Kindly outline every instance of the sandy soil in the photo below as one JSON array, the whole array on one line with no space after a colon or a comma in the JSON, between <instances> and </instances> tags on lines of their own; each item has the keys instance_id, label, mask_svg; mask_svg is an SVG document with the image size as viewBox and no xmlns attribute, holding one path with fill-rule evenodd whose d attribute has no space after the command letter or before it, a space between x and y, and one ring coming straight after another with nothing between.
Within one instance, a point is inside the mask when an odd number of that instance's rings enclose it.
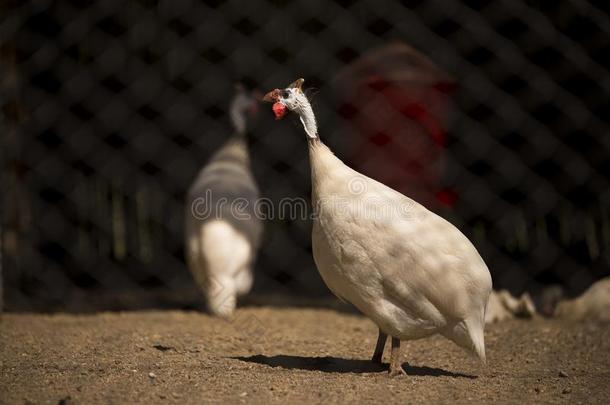
<instances>
[{"instance_id":1,"label":"sandy soil","mask_svg":"<svg viewBox=\"0 0 610 405\"><path fill-rule=\"evenodd\" d=\"M4 314L0 324L0 403L201 403L218 402L241 403L343 403L347 402L416 403L523 403L606 403L610 397L610 325L563 323L556 321L512 321L488 327L486 337L489 364L483 367L450 342L438 337L403 344L404 367L409 376L389 378L385 367L377 367L368 362L376 340L376 329L371 322L357 315L332 310L309 309L246 308L240 310L233 321L214 319L196 312L152 312L106 313L94 315L48 315ZM386 346L385 362L390 353Z\"/></svg>"}]
</instances>

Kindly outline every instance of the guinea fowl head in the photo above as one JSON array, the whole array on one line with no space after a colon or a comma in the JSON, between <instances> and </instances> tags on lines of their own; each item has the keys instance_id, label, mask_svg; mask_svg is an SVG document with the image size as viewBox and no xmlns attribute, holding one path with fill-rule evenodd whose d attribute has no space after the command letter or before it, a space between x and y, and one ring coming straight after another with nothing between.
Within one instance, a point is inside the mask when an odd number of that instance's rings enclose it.
<instances>
[{"instance_id":1,"label":"guinea fowl head","mask_svg":"<svg viewBox=\"0 0 610 405\"><path fill-rule=\"evenodd\" d=\"M256 115L258 107L258 101L260 98L256 91L250 92L240 83L235 84L235 94L231 102L230 109L230 116L231 122L238 134L243 135L246 133L247 120L252 118Z\"/></svg>"},{"instance_id":2,"label":"guinea fowl head","mask_svg":"<svg viewBox=\"0 0 610 405\"><path fill-rule=\"evenodd\" d=\"M282 89L275 89L271 91L264 96L263 101L269 102L273 102L273 112L278 120L284 117L288 111L293 111L298 114L303 125L306 133L309 139L317 139L317 125L315 117L309 101L302 89L304 79L300 78L291 84L286 88Z\"/></svg>"}]
</instances>

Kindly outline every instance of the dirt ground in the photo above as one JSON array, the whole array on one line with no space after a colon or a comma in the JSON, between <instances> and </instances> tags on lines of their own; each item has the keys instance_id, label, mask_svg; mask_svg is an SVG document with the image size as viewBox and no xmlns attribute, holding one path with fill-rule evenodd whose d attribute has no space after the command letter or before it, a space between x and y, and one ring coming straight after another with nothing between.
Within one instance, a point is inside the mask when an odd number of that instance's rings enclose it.
<instances>
[{"instance_id":1,"label":"dirt ground","mask_svg":"<svg viewBox=\"0 0 610 405\"><path fill-rule=\"evenodd\" d=\"M0 322L0 402L10 404L37 403L210 403L352 403L369 402L392 403L608 403L610 396L610 324L582 324L543 320L506 322L488 327L486 333L488 366L480 365L452 343L440 337L403 343L404 368L409 376L389 378L386 371L387 364L379 368L369 362L376 340L376 329L370 321L356 314L324 309L241 308L232 321L219 320L196 312L165 311L158 312L103 313L94 315L52 315L4 314ZM388 360L389 350L387 346L384 361Z\"/></svg>"}]
</instances>

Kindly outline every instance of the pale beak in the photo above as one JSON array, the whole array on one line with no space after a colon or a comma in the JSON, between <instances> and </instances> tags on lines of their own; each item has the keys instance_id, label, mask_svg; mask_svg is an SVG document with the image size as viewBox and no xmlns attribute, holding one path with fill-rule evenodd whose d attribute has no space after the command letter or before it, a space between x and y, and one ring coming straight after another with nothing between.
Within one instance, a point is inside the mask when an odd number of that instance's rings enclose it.
<instances>
[{"instance_id":1,"label":"pale beak","mask_svg":"<svg viewBox=\"0 0 610 405\"><path fill-rule=\"evenodd\" d=\"M278 89L274 89L266 94L263 98L263 101L267 102L271 102L273 103L278 102L280 97L279 98L280 90Z\"/></svg>"}]
</instances>

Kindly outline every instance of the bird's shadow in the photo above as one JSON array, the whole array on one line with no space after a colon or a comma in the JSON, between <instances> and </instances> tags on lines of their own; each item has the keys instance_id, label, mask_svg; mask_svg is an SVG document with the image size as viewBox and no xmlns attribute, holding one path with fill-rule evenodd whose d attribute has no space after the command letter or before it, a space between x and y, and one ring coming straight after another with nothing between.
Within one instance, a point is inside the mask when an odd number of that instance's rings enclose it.
<instances>
[{"instance_id":1,"label":"bird's shadow","mask_svg":"<svg viewBox=\"0 0 610 405\"><path fill-rule=\"evenodd\" d=\"M233 358L241 361L288 369L311 370L329 373L364 373L387 372L388 368L387 364L377 364L369 360L347 359L325 356L327 357L311 357L284 355L267 356L263 355L255 355L246 357L242 356ZM407 375L420 376L443 377L476 379L477 376L467 374L451 372L443 369L423 366L412 366L405 363L402 365Z\"/></svg>"}]
</instances>

